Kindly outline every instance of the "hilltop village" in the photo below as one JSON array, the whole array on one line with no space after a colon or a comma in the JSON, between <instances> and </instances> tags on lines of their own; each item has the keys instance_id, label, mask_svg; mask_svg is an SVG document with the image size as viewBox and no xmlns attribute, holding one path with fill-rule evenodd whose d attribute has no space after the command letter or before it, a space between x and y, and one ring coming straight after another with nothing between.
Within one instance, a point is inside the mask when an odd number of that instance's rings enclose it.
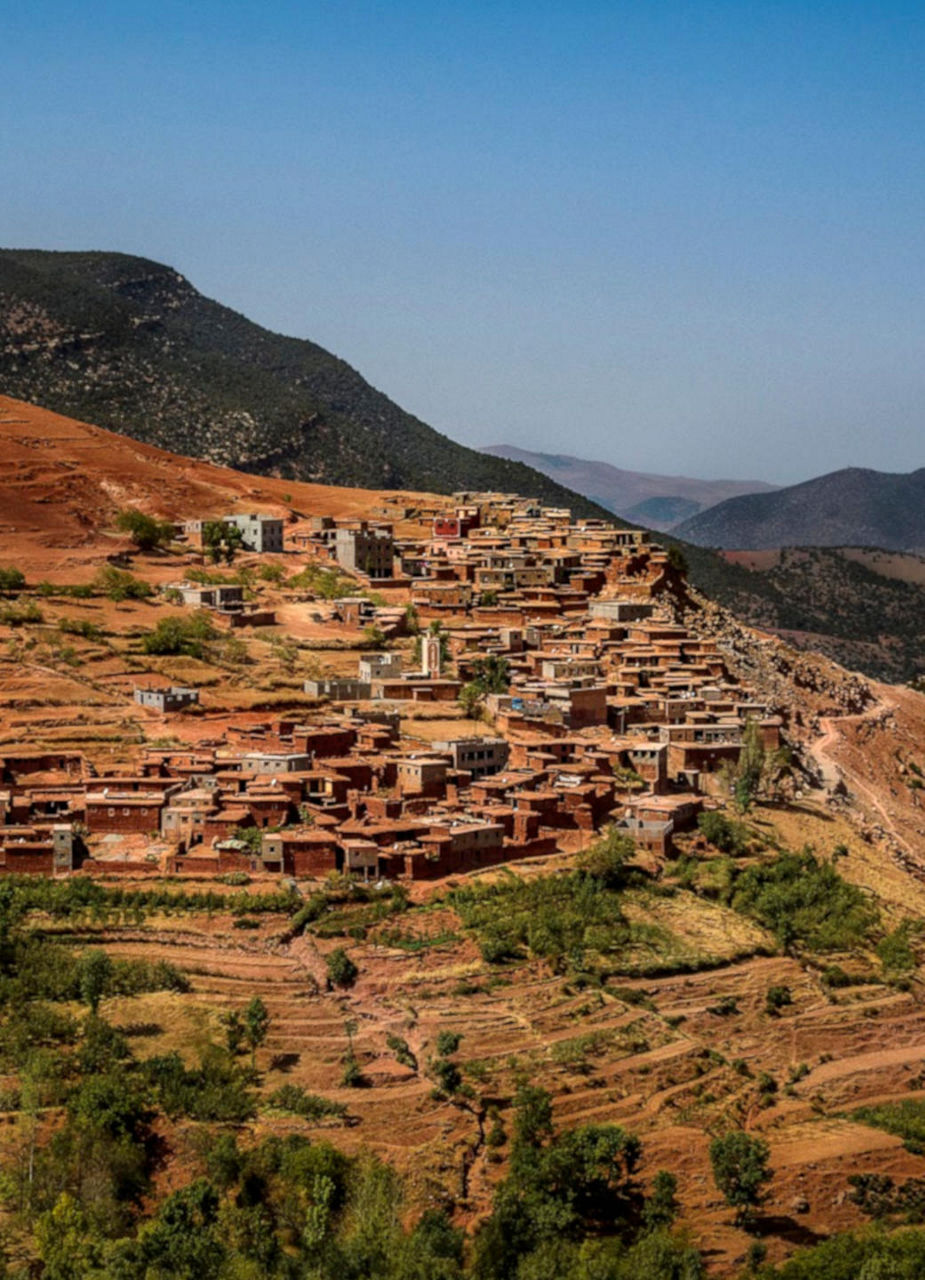
<instances>
[{"instance_id":1,"label":"hilltop village","mask_svg":"<svg viewBox=\"0 0 925 1280\"><path fill-rule=\"evenodd\" d=\"M230 718L220 735L171 746L144 746L133 771L106 772L81 753L4 748L0 760L0 864L7 873L62 874L73 872L215 876L240 871L302 878L342 871L367 879L430 880L495 864L578 849L613 824L653 860L671 853L674 834L693 828L723 763L736 764L750 723L768 750L779 746L781 720L730 675L715 643L699 639L672 618L687 588L676 558L638 532L507 495L459 493L447 509L416 513L420 536L396 537L392 522L325 517L296 521L254 514L178 524L174 536L199 549L218 522L250 556L297 554L351 576L356 589L331 601L306 599L302 606L329 627L379 642L378 650L360 649L356 674L325 674L305 682L305 714ZM163 588L168 600L217 615L230 627L273 625L274 610L245 601L241 586L180 581ZM401 731L403 709L420 703L461 703L469 710L464 732L425 744ZM198 707L199 690L145 681L130 691L136 705L168 729Z\"/></svg>"}]
</instances>

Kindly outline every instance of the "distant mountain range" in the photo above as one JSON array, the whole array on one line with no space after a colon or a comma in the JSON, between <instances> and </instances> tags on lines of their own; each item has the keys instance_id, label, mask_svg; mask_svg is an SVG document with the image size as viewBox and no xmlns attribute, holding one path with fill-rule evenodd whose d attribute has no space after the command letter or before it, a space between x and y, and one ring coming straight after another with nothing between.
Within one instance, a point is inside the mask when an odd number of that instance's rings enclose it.
<instances>
[{"instance_id":1,"label":"distant mountain range","mask_svg":"<svg viewBox=\"0 0 925 1280\"><path fill-rule=\"evenodd\" d=\"M163 448L254 473L323 483L446 493L465 488L530 494L585 515L606 515L601 506L520 463L494 458L450 440L391 401L349 365L313 342L274 334L201 294L173 268L139 257L109 252L59 252L0 249L0 391Z\"/></svg>"},{"instance_id":2,"label":"distant mountain range","mask_svg":"<svg viewBox=\"0 0 925 1280\"><path fill-rule=\"evenodd\" d=\"M669 476L624 470L602 461L584 459L568 455L534 452L507 445L485 447L484 452L492 456L521 462L594 500L615 513L653 529L665 531L711 506L738 495L772 491L774 486L758 480L707 480L681 476Z\"/></svg>"},{"instance_id":3,"label":"distant mountain range","mask_svg":"<svg viewBox=\"0 0 925 1280\"><path fill-rule=\"evenodd\" d=\"M907 474L893 474L851 467L770 493L756 493L729 499L676 525L672 533L698 545L732 549L762 549L786 546L872 546L901 551L925 551L925 467Z\"/></svg>"}]
</instances>

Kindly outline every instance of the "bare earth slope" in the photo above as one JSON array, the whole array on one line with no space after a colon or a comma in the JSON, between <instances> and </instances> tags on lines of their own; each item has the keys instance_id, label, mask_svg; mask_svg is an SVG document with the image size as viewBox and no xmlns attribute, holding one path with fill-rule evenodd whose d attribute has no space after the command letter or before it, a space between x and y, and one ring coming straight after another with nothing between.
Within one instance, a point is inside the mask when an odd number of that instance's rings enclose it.
<instances>
[{"instance_id":1,"label":"bare earth slope","mask_svg":"<svg viewBox=\"0 0 925 1280\"><path fill-rule=\"evenodd\" d=\"M160 518L178 520L217 516L227 511L255 509L284 516L290 513L349 516L367 513L378 503L394 501L397 507L420 501L422 495L318 485L247 474L172 453L4 396L0 396L0 541L3 563L16 563L28 573L33 565L47 571L50 548L60 553L79 548L84 553L113 551L112 522L119 509L134 505Z\"/></svg>"}]
</instances>

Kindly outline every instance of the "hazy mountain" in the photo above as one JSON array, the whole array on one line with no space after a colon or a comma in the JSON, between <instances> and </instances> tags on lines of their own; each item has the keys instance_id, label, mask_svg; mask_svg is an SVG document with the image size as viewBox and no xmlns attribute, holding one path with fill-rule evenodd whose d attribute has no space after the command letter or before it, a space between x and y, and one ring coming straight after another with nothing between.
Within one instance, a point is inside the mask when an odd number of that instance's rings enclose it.
<instances>
[{"instance_id":1,"label":"hazy mountain","mask_svg":"<svg viewBox=\"0 0 925 1280\"><path fill-rule=\"evenodd\" d=\"M612 511L651 528L663 531L713 505L734 496L749 493L770 491L775 487L761 481L711 480L643 473L621 469L603 461L534 452L507 445L485 447L484 452L496 457L519 461L598 502Z\"/></svg>"},{"instance_id":2,"label":"hazy mountain","mask_svg":"<svg viewBox=\"0 0 925 1280\"><path fill-rule=\"evenodd\" d=\"M925 549L925 467L908 474L892 474L851 467L770 493L754 494L732 498L679 524L674 531L679 537L704 546L757 549L791 546L871 546L910 551Z\"/></svg>"}]
</instances>

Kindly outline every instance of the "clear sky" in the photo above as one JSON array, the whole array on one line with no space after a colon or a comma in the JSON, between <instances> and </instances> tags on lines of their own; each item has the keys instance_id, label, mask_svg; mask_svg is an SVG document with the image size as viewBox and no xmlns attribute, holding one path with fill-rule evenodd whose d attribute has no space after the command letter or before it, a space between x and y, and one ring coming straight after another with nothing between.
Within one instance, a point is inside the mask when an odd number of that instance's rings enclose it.
<instances>
[{"instance_id":1,"label":"clear sky","mask_svg":"<svg viewBox=\"0 0 925 1280\"><path fill-rule=\"evenodd\" d=\"M925 4L848 0L557 2L366 0L164 0L148 4L91 0L0 0L0 244L23 247L119 249L170 262L204 292L275 330L311 338L342 356L404 407L459 440L597 457L633 469L790 482L850 464L905 471L925 463Z\"/></svg>"}]
</instances>

